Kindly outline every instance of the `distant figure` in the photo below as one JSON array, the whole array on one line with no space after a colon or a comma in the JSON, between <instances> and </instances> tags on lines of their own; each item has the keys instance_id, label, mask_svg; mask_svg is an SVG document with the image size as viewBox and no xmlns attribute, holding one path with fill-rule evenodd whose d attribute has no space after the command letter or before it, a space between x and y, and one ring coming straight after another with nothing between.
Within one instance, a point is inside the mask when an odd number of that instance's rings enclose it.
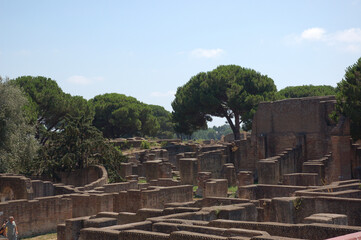
<instances>
[{"instance_id":1,"label":"distant figure","mask_svg":"<svg viewBox=\"0 0 361 240\"><path fill-rule=\"evenodd\" d=\"M5 238L6 230L6 223L9 221L5 220L4 221L0 229L0 239Z\"/></svg>"},{"instance_id":2,"label":"distant figure","mask_svg":"<svg viewBox=\"0 0 361 240\"><path fill-rule=\"evenodd\" d=\"M12 216L9 217L9 222L7 222L5 226L7 230L6 231L6 235L5 235L8 239L9 240L17 240L18 230L18 229L14 220L14 217Z\"/></svg>"}]
</instances>

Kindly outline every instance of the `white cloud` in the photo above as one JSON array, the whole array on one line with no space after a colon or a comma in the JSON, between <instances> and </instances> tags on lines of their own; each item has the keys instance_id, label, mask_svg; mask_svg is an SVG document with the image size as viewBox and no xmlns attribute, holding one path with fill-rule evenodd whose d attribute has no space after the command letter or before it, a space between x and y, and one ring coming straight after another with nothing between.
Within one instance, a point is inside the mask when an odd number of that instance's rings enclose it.
<instances>
[{"instance_id":1,"label":"white cloud","mask_svg":"<svg viewBox=\"0 0 361 240\"><path fill-rule=\"evenodd\" d=\"M347 51L353 53L357 53L361 52L361 45L356 45L350 44L346 46L345 49Z\"/></svg>"},{"instance_id":2,"label":"white cloud","mask_svg":"<svg viewBox=\"0 0 361 240\"><path fill-rule=\"evenodd\" d=\"M299 35L290 35L285 38L287 43L293 43L300 44L307 41L318 42L326 43L329 46L333 46L339 48L348 52L357 53L361 52L361 28L352 28L334 32L328 33L325 29L321 28L310 28L305 30Z\"/></svg>"},{"instance_id":3,"label":"white cloud","mask_svg":"<svg viewBox=\"0 0 361 240\"><path fill-rule=\"evenodd\" d=\"M68 82L79 85L87 85L91 84L95 82L99 82L104 80L104 78L102 77L93 77L89 78L84 76L76 75L72 76L67 79Z\"/></svg>"},{"instance_id":4,"label":"white cloud","mask_svg":"<svg viewBox=\"0 0 361 240\"><path fill-rule=\"evenodd\" d=\"M166 92L152 92L151 95L153 97L170 97L175 95L176 93L176 91L172 90L170 90Z\"/></svg>"},{"instance_id":5,"label":"white cloud","mask_svg":"<svg viewBox=\"0 0 361 240\"><path fill-rule=\"evenodd\" d=\"M311 28L302 32L301 37L302 39L311 40L322 40L326 31L324 29L320 28Z\"/></svg>"},{"instance_id":6,"label":"white cloud","mask_svg":"<svg viewBox=\"0 0 361 240\"><path fill-rule=\"evenodd\" d=\"M224 52L224 50L219 48L215 49L205 49L199 48L191 51L191 56L199 58L215 58L223 54Z\"/></svg>"},{"instance_id":7,"label":"white cloud","mask_svg":"<svg viewBox=\"0 0 361 240\"><path fill-rule=\"evenodd\" d=\"M335 33L332 38L336 41L347 43L357 43L361 44L361 29L357 28L350 28L352 29L348 29L341 31Z\"/></svg>"}]
</instances>

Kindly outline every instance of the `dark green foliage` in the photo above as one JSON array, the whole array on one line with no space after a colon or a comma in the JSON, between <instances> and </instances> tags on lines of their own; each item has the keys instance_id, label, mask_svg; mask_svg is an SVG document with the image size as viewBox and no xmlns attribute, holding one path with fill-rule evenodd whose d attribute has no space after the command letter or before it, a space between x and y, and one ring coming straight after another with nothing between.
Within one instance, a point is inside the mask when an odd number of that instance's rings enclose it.
<instances>
[{"instance_id":1,"label":"dark green foliage","mask_svg":"<svg viewBox=\"0 0 361 240\"><path fill-rule=\"evenodd\" d=\"M208 140L212 139L216 140L220 140L222 136L232 133L232 131L231 127L227 124L223 125L218 127L214 126L205 130L199 130L193 133L191 137L193 139L199 139Z\"/></svg>"},{"instance_id":2,"label":"dark green foliage","mask_svg":"<svg viewBox=\"0 0 361 240\"><path fill-rule=\"evenodd\" d=\"M38 152L38 156L27 170L27 174L45 175L55 177L57 171L71 171L75 169L80 169L93 164L102 164L107 168L110 180L115 181L121 180L119 173L120 163L124 158L118 150L104 139L101 132L91 124L94 117L94 110L87 100L80 96L72 96L63 92L54 80L43 77L38 77L24 76L10 81L12 84L20 87L28 98L30 103L27 107L31 113L28 118L37 126L36 136L38 140L42 145Z\"/></svg>"},{"instance_id":3,"label":"dark green foliage","mask_svg":"<svg viewBox=\"0 0 361 240\"><path fill-rule=\"evenodd\" d=\"M157 120L159 124L159 129L155 136L162 139L166 139L173 138L175 134L174 131L172 119L172 114L166 110L161 106L155 105L147 105L150 107L152 114Z\"/></svg>"},{"instance_id":4,"label":"dark green foliage","mask_svg":"<svg viewBox=\"0 0 361 240\"><path fill-rule=\"evenodd\" d=\"M71 171L75 169L81 169L91 165L100 164L105 166L108 172L109 177L112 182L122 180L118 173L120 169L120 164L124 159L121 152L103 138L102 134L98 129L91 125L91 118L83 117L75 117L67 116L64 120L61 127L62 131L58 132L52 132L48 142L41 150L38 158L36 162L36 175L46 175L56 177L56 171Z\"/></svg>"},{"instance_id":5,"label":"dark green foliage","mask_svg":"<svg viewBox=\"0 0 361 240\"><path fill-rule=\"evenodd\" d=\"M177 91L175 100L172 103L173 112L172 113L172 119L174 123L174 129L176 133L191 136L192 133L198 130L207 128L207 122L212 120L211 116L203 111L200 101L201 95L200 86L202 82L206 80L206 73L199 73L199 74L191 78L189 82L183 86L178 88Z\"/></svg>"},{"instance_id":6,"label":"dark green foliage","mask_svg":"<svg viewBox=\"0 0 361 240\"><path fill-rule=\"evenodd\" d=\"M211 116L224 117L226 118L235 136L235 139L240 139L240 124L243 123L243 127L246 131L251 128L252 118L256 110L258 103L262 101L275 99L276 87L272 79L253 70L234 65L228 65L218 67L212 71L206 73L202 72L193 77L183 86L177 89L176 98L172 103L173 111L173 119L175 123L175 131L179 133L190 134L200 129L205 129L207 121L212 121Z\"/></svg>"},{"instance_id":7,"label":"dark green foliage","mask_svg":"<svg viewBox=\"0 0 361 240\"><path fill-rule=\"evenodd\" d=\"M336 95L337 91L337 89L331 86L325 85L316 86L310 85L304 85L302 86L290 86L283 89L278 92L279 97L280 99L287 98L298 98L316 96L321 96Z\"/></svg>"},{"instance_id":8,"label":"dark green foliage","mask_svg":"<svg viewBox=\"0 0 361 240\"><path fill-rule=\"evenodd\" d=\"M166 138L172 136L172 123L170 117L170 113L166 111L163 107L152 105L148 105L138 101L137 99L123 95L123 94L112 93L110 94L99 95L90 100L95 110L95 116L92 124L102 131L105 137L110 138L124 137L141 136L156 136L162 138Z\"/></svg>"},{"instance_id":9,"label":"dark green foliage","mask_svg":"<svg viewBox=\"0 0 361 240\"><path fill-rule=\"evenodd\" d=\"M358 140L361 139L361 58L359 58L357 62L353 65L347 68L344 78L341 82L338 83L338 93L336 97L337 101L336 109L342 114L349 118L350 120L351 135L354 140Z\"/></svg>"},{"instance_id":10,"label":"dark green foliage","mask_svg":"<svg viewBox=\"0 0 361 240\"><path fill-rule=\"evenodd\" d=\"M37 124L37 131L36 136L40 143L44 145L48 139L48 135L50 132L59 130L66 115L77 116L82 116L86 113L91 117L94 113L90 111L87 101L83 98L79 96L72 97L70 94L65 94L55 81L49 78L41 77L23 76L10 81L11 83L20 87L28 98L29 102L29 107L32 113L30 119Z\"/></svg>"}]
</instances>

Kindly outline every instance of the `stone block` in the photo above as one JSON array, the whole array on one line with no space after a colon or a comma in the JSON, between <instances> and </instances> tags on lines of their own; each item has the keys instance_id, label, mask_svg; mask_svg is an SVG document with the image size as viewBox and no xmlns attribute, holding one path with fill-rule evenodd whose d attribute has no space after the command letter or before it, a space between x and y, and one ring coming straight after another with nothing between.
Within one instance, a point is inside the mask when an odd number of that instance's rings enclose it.
<instances>
[{"instance_id":1,"label":"stone block","mask_svg":"<svg viewBox=\"0 0 361 240\"><path fill-rule=\"evenodd\" d=\"M84 223L84 228L92 227L97 228L101 228L110 226L118 224L117 223L117 218L101 217L102 218L97 218L86 220Z\"/></svg>"},{"instance_id":2,"label":"stone block","mask_svg":"<svg viewBox=\"0 0 361 240\"><path fill-rule=\"evenodd\" d=\"M342 214L321 213L320 213L317 213L305 218L304 221L306 223L323 223L327 224L344 225L348 225L347 216Z\"/></svg>"},{"instance_id":3,"label":"stone block","mask_svg":"<svg viewBox=\"0 0 361 240\"><path fill-rule=\"evenodd\" d=\"M318 173L293 173L291 174L287 174L283 175L283 184L285 185L304 186L319 186L321 183L320 177L319 177Z\"/></svg>"},{"instance_id":4,"label":"stone block","mask_svg":"<svg viewBox=\"0 0 361 240\"><path fill-rule=\"evenodd\" d=\"M198 166L198 162L197 158L181 158L179 161L179 166L181 181L182 184L196 185L197 183Z\"/></svg>"},{"instance_id":5,"label":"stone block","mask_svg":"<svg viewBox=\"0 0 361 240\"><path fill-rule=\"evenodd\" d=\"M204 197L227 197L228 187L228 183L227 179L210 179L210 180L206 182L205 186Z\"/></svg>"},{"instance_id":6,"label":"stone block","mask_svg":"<svg viewBox=\"0 0 361 240\"><path fill-rule=\"evenodd\" d=\"M261 184L278 184L280 180L280 165L279 161L280 157L278 156L279 157L264 159L260 160L257 165L258 167L258 183Z\"/></svg>"},{"instance_id":7,"label":"stone block","mask_svg":"<svg viewBox=\"0 0 361 240\"><path fill-rule=\"evenodd\" d=\"M161 160L149 160L143 163L145 170L145 174L147 181L154 180L158 179L159 177L160 169L162 162Z\"/></svg>"},{"instance_id":8,"label":"stone block","mask_svg":"<svg viewBox=\"0 0 361 240\"><path fill-rule=\"evenodd\" d=\"M198 187L196 193L197 196L203 197L204 195L205 188L206 186L206 182L212 177L212 173L210 172L198 172L198 178L197 176L198 183Z\"/></svg>"},{"instance_id":9,"label":"stone block","mask_svg":"<svg viewBox=\"0 0 361 240\"><path fill-rule=\"evenodd\" d=\"M236 186L236 181L237 183L236 177L236 173L234 165L231 163L226 163L228 164L224 164L223 169L223 178L227 179L228 181L228 186Z\"/></svg>"},{"instance_id":10,"label":"stone block","mask_svg":"<svg viewBox=\"0 0 361 240\"><path fill-rule=\"evenodd\" d=\"M243 186L250 185L254 184L254 180L252 171L241 171L239 172L238 172L237 176L238 186Z\"/></svg>"}]
</instances>

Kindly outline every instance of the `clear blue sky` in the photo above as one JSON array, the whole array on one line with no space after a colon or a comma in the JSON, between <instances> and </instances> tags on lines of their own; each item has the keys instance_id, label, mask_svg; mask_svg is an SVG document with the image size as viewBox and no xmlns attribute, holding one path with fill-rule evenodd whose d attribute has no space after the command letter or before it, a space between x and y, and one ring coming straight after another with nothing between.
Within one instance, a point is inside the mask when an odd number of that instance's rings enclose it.
<instances>
[{"instance_id":1,"label":"clear blue sky","mask_svg":"<svg viewBox=\"0 0 361 240\"><path fill-rule=\"evenodd\" d=\"M289 86L310 84L335 86L343 77L346 67L354 63L361 55L361 0L331 1L292 1L287 0L241 1L173 1L169 0L159 1L99 1L79 0L75 1L25 0L0 0L0 76L13 78L24 75L45 76L54 79L64 91L73 95L80 95L88 99L100 94L114 92L132 96L145 103L161 105L171 112L171 105L176 89L184 84L194 75L202 71L211 71L219 65L234 64L254 69L272 78L279 89Z\"/></svg>"}]
</instances>

